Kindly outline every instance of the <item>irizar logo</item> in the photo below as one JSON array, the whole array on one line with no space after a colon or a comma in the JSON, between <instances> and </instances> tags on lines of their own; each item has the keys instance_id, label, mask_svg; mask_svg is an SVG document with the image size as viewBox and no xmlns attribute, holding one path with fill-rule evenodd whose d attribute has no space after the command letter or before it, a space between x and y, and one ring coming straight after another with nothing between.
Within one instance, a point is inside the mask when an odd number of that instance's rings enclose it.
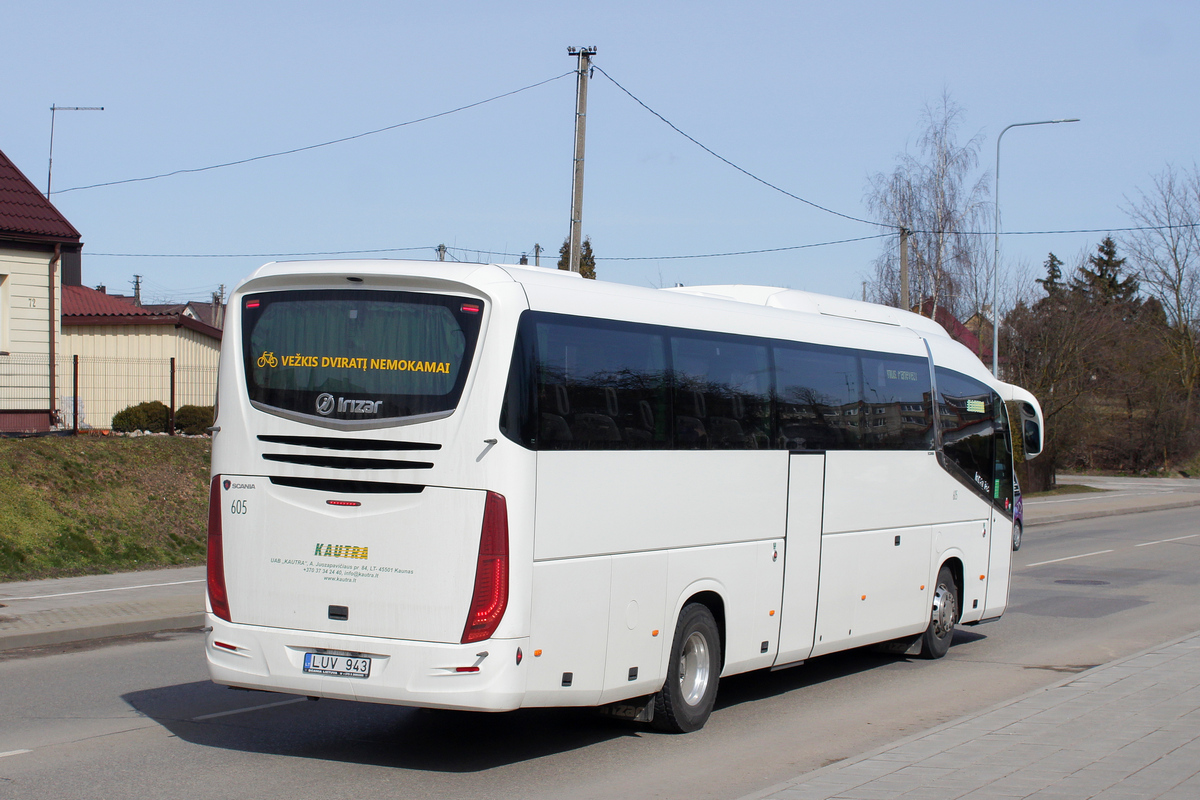
<instances>
[{"instance_id":1,"label":"irizar logo","mask_svg":"<svg viewBox=\"0 0 1200 800\"><path fill-rule=\"evenodd\" d=\"M342 412L356 414L366 414L377 413L382 401L358 400L338 398L337 405L337 411Z\"/></svg>"},{"instance_id":2,"label":"irizar logo","mask_svg":"<svg viewBox=\"0 0 1200 800\"><path fill-rule=\"evenodd\" d=\"M334 412L335 408L338 413L361 414L377 414L383 401L361 400L349 399L341 397L335 398L331 393L321 393L316 400L316 411L323 416L327 416Z\"/></svg>"}]
</instances>

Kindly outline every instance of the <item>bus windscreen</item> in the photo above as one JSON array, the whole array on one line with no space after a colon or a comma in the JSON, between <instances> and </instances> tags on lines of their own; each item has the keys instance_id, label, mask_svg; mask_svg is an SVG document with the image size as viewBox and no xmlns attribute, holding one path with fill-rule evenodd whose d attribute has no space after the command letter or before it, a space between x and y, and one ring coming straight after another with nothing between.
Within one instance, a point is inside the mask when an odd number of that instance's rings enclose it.
<instances>
[{"instance_id":1,"label":"bus windscreen","mask_svg":"<svg viewBox=\"0 0 1200 800\"><path fill-rule=\"evenodd\" d=\"M246 295L242 301L243 355L249 399L258 406L323 419L343 421L373 421L451 412L458 403L478 338L484 303L478 299L397 291L353 290L299 290Z\"/></svg>"}]
</instances>

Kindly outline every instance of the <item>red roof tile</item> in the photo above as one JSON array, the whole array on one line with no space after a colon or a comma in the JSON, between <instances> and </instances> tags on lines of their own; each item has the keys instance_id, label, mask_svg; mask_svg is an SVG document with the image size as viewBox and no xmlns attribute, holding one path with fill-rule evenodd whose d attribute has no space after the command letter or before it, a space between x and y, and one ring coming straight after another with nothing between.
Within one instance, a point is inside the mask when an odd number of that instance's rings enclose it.
<instances>
[{"instance_id":1,"label":"red roof tile","mask_svg":"<svg viewBox=\"0 0 1200 800\"><path fill-rule=\"evenodd\" d=\"M0 239L7 234L21 237L78 243L81 235L11 161L4 153L0 151Z\"/></svg>"},{"instance_id":2,"label":"red roof tile","mask_svg":"<svg viewBox=\"0 0 1200 800\"><path fill-rule=\"evenodd\" d=\"M157 316L151 311L134 305L126 300L111 296L88 287L81 286L63 285L62 290L62 313L63 317L74 316Z\"/></svg>"},{"instance_id":3,"label":"red roof tile","mask_svg":"<svg viewBox=\"0 0 1200 800\"><path fill-rule=\"evenodd\" d=\"M87 287L70 285L63 285L62 290L62 306L61 317L63 326L168 325L185 328L202 333L219 341L222 337L221 329L179 313L157 313L153 310L134 305L128 297L109 295Z\"/></svg>"}]
</instances>

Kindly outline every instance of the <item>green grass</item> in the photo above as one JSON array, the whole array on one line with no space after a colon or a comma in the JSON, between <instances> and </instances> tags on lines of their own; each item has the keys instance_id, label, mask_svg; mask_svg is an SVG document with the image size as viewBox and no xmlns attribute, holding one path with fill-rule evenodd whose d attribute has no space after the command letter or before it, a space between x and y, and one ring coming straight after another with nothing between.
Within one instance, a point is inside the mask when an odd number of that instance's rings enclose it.
<instances>
[{"instance_id":1,"label":"green grass","mask_svg":"<svg viewBox=\"0 0 1200 800\"><path fill-rule=\"evenodd\" d=\"M208 480L211 444L207 438L78 436L13 439L0 439L0 580L17 580L133 570L204 563L206 540Z\"/></svg>"}]
</instances>

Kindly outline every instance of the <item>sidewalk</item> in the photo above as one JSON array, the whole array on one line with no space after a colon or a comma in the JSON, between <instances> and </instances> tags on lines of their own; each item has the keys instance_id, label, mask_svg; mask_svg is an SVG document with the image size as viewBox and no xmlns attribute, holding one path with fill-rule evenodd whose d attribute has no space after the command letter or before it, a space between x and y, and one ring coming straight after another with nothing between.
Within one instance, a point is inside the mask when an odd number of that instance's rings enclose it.
<instances>
[{"instance_id":1,"label":"sidewalk","mask_svg":"<svg viewBox=\"0 0 1200 800\"><path fill-rule=\"evenodd\" d=\"M1025 527L1077 520L1163 510L1200 506L1200 480L1137 478L1114 478L1099 476L1060 476L1059 484L1082 484L1106 490L1102 492L1061 495L1049 497L1024 498Z\"/></svg>"},{"instance_id":2,"label":"sidewalk","mask_svg":"<svg viewBox=\"0 0 1200 800\"><path fill-rule=\"evenodd\" d=\"M205 567L186 568L22 582L0 583L0 651L26 647L51 645L138 633L196 627L204 623Z\"/></svg>"},{"instance_id":3,"label":"sidewalk","mask_svg":"<svg viewBox=\"0 0 1200 800\"><path fill-rule=\"evenodd\" d=\"M1199 633L1087 671L1017 699L886 746L879 750L816 770L741 800L994 800L1035 797L1041 800L1145 800L1152 798L1191 800L1200 796L1200 637Z\"/></svg>"}]
</instances>

